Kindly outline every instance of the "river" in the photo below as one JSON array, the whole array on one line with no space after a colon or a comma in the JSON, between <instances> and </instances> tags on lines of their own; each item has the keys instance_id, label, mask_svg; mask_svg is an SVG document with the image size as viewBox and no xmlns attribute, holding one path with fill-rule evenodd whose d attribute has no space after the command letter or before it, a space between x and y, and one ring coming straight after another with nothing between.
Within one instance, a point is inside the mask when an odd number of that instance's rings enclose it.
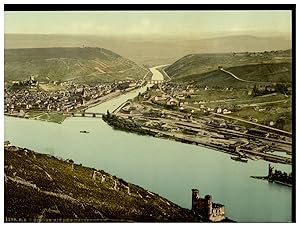
<instances>
[{"instance_id":1,"label":"river","mask_svg":"<svg viewBox=\"0 0 300 227\"><path fill-rule=\"evenodd\" d=\"M166 198L186 208L191 208L191 188L198 188L201 196L211 194L214 202L224 203L226 216L239 222L290 222L292 210L292 191L289 187L250 178L251 175L267 175L268 167L268 162L262 160L256 161L250 160L246 163L232 161L228 155L209 148L181 143L159 138L138 135L121 131L114 130L99 118L89 118L73 117L67 119L61 124L9 117L5 116L4 135L5 139L18 146L28 148L40 152L71 159L86 166L102 169L127 181L137 184ZM133 91L89 109L88 112L100 112L111 111L128 99L135 97L138 93L145 91L146 86L138 90ZM291 166L280 164L271 164L276 167L287 172L291 172ZM81 130L88 130L89 134L78 133Z\"/></svg>"},{"instance_id":2,"label":"river","mask_svg":"<svg viewBox=\"0 0 300 227\"><path fill-rule=\"evenodd\" d=\"M169 64L165 65L161 65L151 68L150 69L151 73L152 71L152 80L164 80L164 79L163 75L156 69L166 66L169 65Z\"/></svg>"}]
</instances>

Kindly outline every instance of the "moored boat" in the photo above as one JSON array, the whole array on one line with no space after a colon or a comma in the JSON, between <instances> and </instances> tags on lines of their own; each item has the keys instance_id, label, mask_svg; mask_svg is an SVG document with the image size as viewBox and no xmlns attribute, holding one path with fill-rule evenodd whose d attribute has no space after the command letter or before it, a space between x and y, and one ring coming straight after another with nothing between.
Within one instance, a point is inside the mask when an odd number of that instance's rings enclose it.
<instances>
[{"instance_id":1,"label":"moored boat","mask_svg":"<svg viewBox=\"0 0 300 227\"><path fill-rule=\"evenodd\" d=\"M231 159L237 161L244 162L248 162L248 159L244 158L240 156L231 156Z\"/></svg>"},{"instance_id":2,"label":"moored boat","mask_svg":"<svg viewBox=\"0 0 300 227\"><path fill-rule=\"evenodd\" d=\"M80 133L89 133L89 132L85 130L81 130Z\"/></svg>"}]
</instances>

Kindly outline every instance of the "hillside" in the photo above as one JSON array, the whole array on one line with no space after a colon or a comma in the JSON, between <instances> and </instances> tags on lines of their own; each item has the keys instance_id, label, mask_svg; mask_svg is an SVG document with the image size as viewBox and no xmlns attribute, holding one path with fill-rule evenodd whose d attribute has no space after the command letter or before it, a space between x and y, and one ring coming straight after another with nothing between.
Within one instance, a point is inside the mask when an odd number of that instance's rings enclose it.
<instances>
[{"instance_id":1,"label":"hillside","mask_svg":"<svg viewBox=\"0 0 300 227\"><path fill-rule=\"evenodd\" d=\"M194 79L196 78L200 80L199 76L205 75L209 72L212 73L216 70L221 66L226 69L234 67L239 65L239 68L231 69L238 73L243 79L243 76L248 79L260 81L263 75L269 75L267 79L273 80L273 79L277 80L277 75L275 78L274 74L278 73L283 72L285 76L280 76L279 81L287 75L290 75L288 81L291 77L290 73L291 63L291 53L290 49L285 51L258 52L248 53L249 52L241 53L213 54L194 54L188 55L178 60L174 63L166 68L165 70L170 77L174 79L177 79L182 81L191 79L185 76L190 76ZM254 70L260 63L259 69ZM182 77L186 77L186 79L179 79ZM271 78L270 74L273 74ZM246 67L245 65L250 65Z\"/></svg>"},{"instance_id":2,"label":"hillside","mask_svg":"<svg viewBox=\"0 0 300 227\"><path fill-rule=\"evenodd\" d=\"M102 47L113 51L140 64L145 64L154 66L164 64L168 64L174 62L181 57L191 53L225 53L234 52L283 50L291 48L291 39L289 36L283 37L273 34L272 37L261 37L250 35L236 35L224 36L224 34L216 34L212 37L205 34L201 35L186 35L186 37L165 37L160 34L159 36L138 36L134 35L130 36L112 36L108 37L104 36L80 35L39 34L4 34L5 49L17 48L64 47L82 47L82 45L93 47Z\"/></svg>"},{"instance_id":3,"label":"hillside","mask_svg":"<svg viewBox=\"0 0 300 227\"><path fill-rule=\"evenodd\" d=\"M109 50L101 48L81 48L77 47L61 48L38 48L16 49L5 49L4 63L5 75L5 81L20 80L28 79L30 76L34 76L37 81L64 81L71 80L80 83L110 82L114 80L139 79L145 75L147 71L133 62Z\"/></svg>"},{"instance_id":4,"label":"hillside","mask_svg":"<svg viewBox=\"0 0 300 227\"><path fill-rule=\"evenodd\" d=\"M240 81L236 79L232 76L225 72L218 69L214 70L204 73L196 74L180 77L175 78L174 81L183 82L193 81L203 86L214 87L237 87L244 88L252 86L255 84L266 83L264 82L277 83L286 83L290 84L292 82L291 63L270 63L266 64L256 64L246 65L224 68L227 71L232 73L239 78L246 81Z\"/></svg>"},{"instance_id":5,"label":"hillside","mask_svg":"<svg viewBox=\"0 0 300 227\"><path fill-rule=\"evenodd\" d=\"M65 160L49 155L37 153L26 149L13 146L6 146L4 150L5 186L5 208L4 213L6 222L100 222L104 221L127 222L137 221L142 222L162 222L177 221L181 222L192 221L200 221L199 218L195 218L190 210L184 209L162 197L154 193L148 191L138 186L127 182L102 170L97 170L92 168L84 167L80 164L76 164L71 160Z\"/></svg>"}]
</instances>

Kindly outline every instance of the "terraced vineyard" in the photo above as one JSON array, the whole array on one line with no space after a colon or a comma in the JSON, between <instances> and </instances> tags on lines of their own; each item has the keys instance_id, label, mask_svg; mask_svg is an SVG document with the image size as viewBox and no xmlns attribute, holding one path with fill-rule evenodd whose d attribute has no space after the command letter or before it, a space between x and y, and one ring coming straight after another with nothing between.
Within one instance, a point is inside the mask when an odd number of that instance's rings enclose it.
<instances>
[{"instance_id":1,"label":"terraced vineyard","mask_svg":"<svg viewBox=\"0 0 300 227\"><path fill-rule=\"evenodd\" d=\"M201 221L190 210L182 208L160 196L144 189L138 186L127 182L102 170L97 170L93 168L84 167L80 164L76 164L71 160L66 160L48 155L34 152L26 149L13 146L5 147L5 218L6 222L18 222L22 221L37 222L76 222L80 221L91 222L114 221L120 222L145 221L149 222L162 221L166 222L171 221Z\"/></svg>"},{"instance_id":2,"label":"terraced vineyard","mask_svg":"<svg viewBox=\"0 0 300 227\"><path fill-rule=\"evenodd\" d=\"M248 85L243 82L237 80L228 74L219 70L221 67L235 74L241 79L258 82L272 82L291 83L291 54L289 49L285 51L258 52L256 53L239 53L217 54L196 54L188 55L180 59L165 69L167 73L173 80L181 82L194 81L202 85L230 86L229 85L238 87Z\"/></svg>"},{"instance_id":3,"label":"terraced vineyard","mask_svg":"<svg viewBox=\"0 0 300 227\"><path fill-rule=\"evenodd\" d=\"M127 80L142 79L147 72L148 71L131 61L111 51L101 48L30 48L26 49L5 49L5 61L4 65L5 69L5 81L23 80L33 76L38 82L59 81L74 81L80 83L85 83L89 84L99 82L110 82L116 80Z\"/></svg>"}]
</instances>

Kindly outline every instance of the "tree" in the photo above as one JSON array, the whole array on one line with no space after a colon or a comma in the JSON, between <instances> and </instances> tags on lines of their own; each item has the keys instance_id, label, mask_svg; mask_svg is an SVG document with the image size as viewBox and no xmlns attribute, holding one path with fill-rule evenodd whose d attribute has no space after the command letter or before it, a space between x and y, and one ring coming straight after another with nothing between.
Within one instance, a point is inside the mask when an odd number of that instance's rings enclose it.
<instances>
[{"instance_id":1,"label":"tree","mask_svg":"<svg viewBox=\"0 0 300 227\"><path fill-rule=\"evenodd\" d=\"M284 84L276 84L275 86L275 90L278 92L285 94L288 92L288 89L286 85Z\"/></svg>"},{"instance_id":2,"label":"tree","mask_svg":"<svg viewBox=\"0 0 300 227\"><path fill-rule=\"evenodd\" d=\"M233 112L239 111L238 110L238 106L235 104L233 104L232 108Z\"/></svg>"},{"instance_id":3,"label":"tree","mask_svg":"<svg viewBox=\"0 0 300 227\"><path fill-rule=\"evenodd\" d=\"M258 94L258 89L256 83L253 88L252 96L253 94L253 96L257 96Z\"/></svg>"},{"instance_id":4,"label":"tree","mask_svg":"<svg viewBox=\"0 0 300 227\"><path fill-rule=\"evenodd\" d=\"M279 118L276 122L276 128L280 129L284 129L283 128L285 124L285 119L281 117L282 118Z\"/></svg>"}]
</instances>

